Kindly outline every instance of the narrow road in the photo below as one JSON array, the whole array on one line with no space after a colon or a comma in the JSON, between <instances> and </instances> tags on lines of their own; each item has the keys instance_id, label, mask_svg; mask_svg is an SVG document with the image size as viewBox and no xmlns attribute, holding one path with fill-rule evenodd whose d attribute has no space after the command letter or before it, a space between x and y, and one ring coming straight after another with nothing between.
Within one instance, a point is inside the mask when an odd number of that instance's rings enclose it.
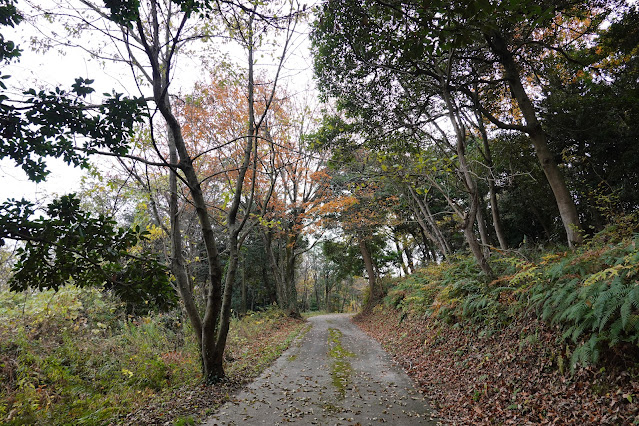
<instances>
[{"instance_id":1,"label":"narrow road","mask_svg":"<svg viewBox=\"0 0 639 426\"><path fill-rule=\"evenodd\" d=\"M236 399L220 408L217 414L207 420L206 426L225 425L279 425L293 423L305 425L375 425L383 422L392 425L435 425L436 421L431 420L427 403L415 389L407 376L390 358L378 343L366 335L352 323L348 314L330 314L309 318L312 326L305 336L282 355L264 374L238 395Z\"/></svg>"}]
</instances>

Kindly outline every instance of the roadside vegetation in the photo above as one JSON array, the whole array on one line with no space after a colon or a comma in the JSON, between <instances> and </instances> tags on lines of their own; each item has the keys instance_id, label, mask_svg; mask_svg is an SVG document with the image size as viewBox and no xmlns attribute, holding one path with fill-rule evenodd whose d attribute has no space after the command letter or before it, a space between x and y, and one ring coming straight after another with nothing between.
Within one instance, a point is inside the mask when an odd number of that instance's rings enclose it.
<instances>
[{"instance_id":1,"label":"roadside vegetation","mask_svg":"<svg viewBox=\"0 0 639 426\"><path fill-rule=\"evenodd\" d=\"M124 304L110 294L94 289L81 289L67 284L57 292L18 293L3 291L0 295L0 422L8 425L103 424L150 424L156 422L191 422L207 414L229 398L240 386L256 376L277 358L304 326L303 322L291 319L275 309L249 314L232 322L225 362L229 378L219 386L207 388L203 386L197 345L180 310L138 316L127 313Z\"/></svg>"},{"instance_id":2,"label":"roadside vegetation","mask_svg":"<svg viewBox=\"0 0 639 426\"><path fill-rule=\"evenodd\" d=\"M441 419L450 424L635 424L639 419L639 370L636 364L639 321L639 238L636 219L624 218L596 235L577 250L528 248L493 254L490 264L498 274L498 279L488 280L471 257L460 257L438 264L432 264L407 277L385 282L387 293L382 303L359 317L357 323L382 343L427 392Z\"/></svg>"}]
</instances>

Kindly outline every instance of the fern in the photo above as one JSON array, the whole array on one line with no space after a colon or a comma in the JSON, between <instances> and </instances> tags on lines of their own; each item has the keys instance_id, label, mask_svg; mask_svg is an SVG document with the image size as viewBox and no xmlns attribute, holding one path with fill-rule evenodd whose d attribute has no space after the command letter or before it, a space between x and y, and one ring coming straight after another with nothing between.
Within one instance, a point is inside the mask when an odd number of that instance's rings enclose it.
<instances>
[{"instance_id":1,"label":"fern","mask_svg":"<svg viewBox=\"0 0 639 426\"><path fill-rule=\"evenodd\" d=\"M612 282L609 290L603 291L595 303L597 305L601 304L602 308L600 313L602 314L599 318L598 327L599 331L602 331L611 318L618 315L618 311L619 311L624 302L624 297L627 292L625 291L625 287L619 278L617 277Z\"/></svg>"},{"instance_id":2,"label":"fern","mask_svg":"<svg viewBox=\"0 0 639 426\"><path fill-rule=\"evenodd\" d=\"M595 363L598 361L600 354L599 346L600 346L599 336L595 334L590 337L590 339L575 349L571 357L570 365L571 371L574 373L576 367L580 364L585 365Z\"/></svg>"},{"instance_id":3,"label":"fern","mask_svg":"<svg viewBox=\"0 0 639 426\"><path fill-rule=\"evenodd\" d=\"M557 280L565 274L566 267L569 261L568 259L563 259L562 261L555 264L546 270L546 275L550 280L555 281Z\"/></svg>"},{"instance_id":4,"label":"fern","mask_svg":"<svg viewBox=\"0 0 639 426\"><path fill-rule=\"evenodd\" d=\"M597 362L603 349L616 346L622 343L639 343L639 284L636 278L639 274L639 235L633 243L623 242L618 245L601 250L601 247L585 248L540 271L538 282L531 290L530 303L537 307L541 318L561 327L563 338L572 340L577 346L571 358L571 369L580 364L588 364Z\"/></svg>"},{"instance_id":5,"label":"fern","mask_svg":"<svg viewBox=\"0 0 639 426\"><path fill-rule=\"evenodd\" d=\"M586 329L589 328L589 324L587 322L583 321L578 323L574 326L573 330L570 336L573 342L577 342Z\"/></svg>"},{"instance_id":6,"label":"fern","mask_svg":"<svg viewBox=\"0 0 639 426\"><path fill-rule=\"evenodd\" d=\"M606 338L609 347L617 346L623 340L623 336L625 329L622 323L621 319L618 319L612 323L609 328Z\"/></svg>"},{"instance_id":7,"label":"fern","mask_svg":"<svg viewBox=\"0 0 639 426\"><path fill-rule=\"evenodd\" d=\"M632 285L632 289L628 295L628 297L631 301L632 304L635 309L639 309L639 286L636 282Z\"/></svg>"},{"instance_id":8,"label":"fern","mask_svg":"<svg viewBox=\"0 0 639 426\"><path fill-rule=\"evenodd\" d=\"M625 300L620 309L621 320L622 322L622 326L624 329L627 327L632 311L633 302L632 298L626 297Z\"/></svg>"}]
</instances>

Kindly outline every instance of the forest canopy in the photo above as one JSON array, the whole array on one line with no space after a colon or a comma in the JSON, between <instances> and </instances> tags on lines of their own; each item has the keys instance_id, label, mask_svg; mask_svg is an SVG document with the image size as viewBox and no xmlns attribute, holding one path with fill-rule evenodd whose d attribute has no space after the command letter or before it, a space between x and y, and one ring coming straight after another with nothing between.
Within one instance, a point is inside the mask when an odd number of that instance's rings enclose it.
<instances>
[{"instance_id":1,"label":"forest canopy","mask_svg":"<svg viewBox=\"0 0 639 426\"><path fill-rule=\"evenodd\" d=\"M341 151L366 150L378 159L377 172L394 182L416 204L444 203L464 229L471 248L478 232L483 246L515 247L525 241L581 243L583 236L602 229L612 214L633 213L637 200L627 192L637 186L633 164L636 136L630 124L636 111L637 81L636 76L637 34L633 27L637 14L636 6L616 1L586 2L569 1L463 2L367 2L356 5L328 1L320 7L312 35L316 73L321 92L339 106L336 117L351 134L327 135L324 143ZM421 218L436 250L445 255L431 212ZM473 248L480 264L482 256Z\"/></svg>"}]
</instances>

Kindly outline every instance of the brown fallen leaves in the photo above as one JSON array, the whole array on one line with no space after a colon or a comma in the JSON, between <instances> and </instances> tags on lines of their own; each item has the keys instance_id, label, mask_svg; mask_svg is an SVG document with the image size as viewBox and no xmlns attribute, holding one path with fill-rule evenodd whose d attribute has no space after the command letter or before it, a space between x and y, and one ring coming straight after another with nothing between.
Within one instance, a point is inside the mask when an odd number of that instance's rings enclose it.
<instances>
[{"instance_id":1,"label":"brown fallen leaves","mask_svg":"<svg viewBox=\"0 0 639 426\"><path fill-rule=\"evenodd\" d=\"M569 373L567 348L560 340L556 331L533 317L522 318L505 328L491 333L473 326L438 324L429 319L407 318L400 322L401 315L397 312L377 307L373 311L356 317L355 321L364 331L382 343L420 387L431 402L437 416L444 424L463 425L501 424L508 425L592 425L627 425L639 423L639 370L634 363L636 356L621 353L609 355L601 366L588 368L577 368L573 376Z\"/></svg>"}]
</instances>

